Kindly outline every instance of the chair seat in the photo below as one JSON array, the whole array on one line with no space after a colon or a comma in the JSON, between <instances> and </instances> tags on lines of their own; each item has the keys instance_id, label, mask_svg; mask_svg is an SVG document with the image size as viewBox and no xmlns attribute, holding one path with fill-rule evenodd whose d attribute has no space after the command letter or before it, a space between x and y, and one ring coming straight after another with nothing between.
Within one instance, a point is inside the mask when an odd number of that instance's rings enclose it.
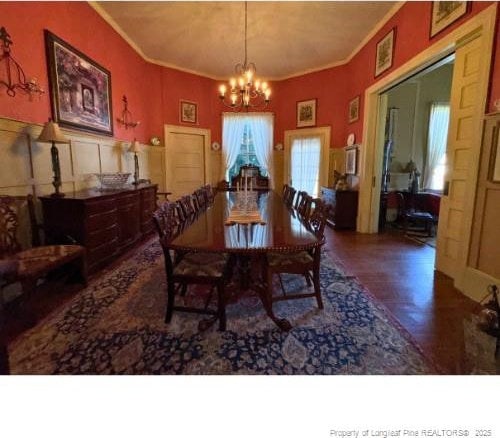
<instances>
[{"instance_id":1,"label":"chair seat","mask_svg":"<svg viewBox=\"0 0 500 438\"><path fill-rule=\"evenodd\" d=\"M224 269L227 263L227 255L223 254L209 253L190 253L185 255L179 263L175 266L173 271L174 275L190 276L197 277L222 277L224 274Z\"/></svg>"},{"instance_id":2,"label":"chair seat","mask_svg":"<svg viewBox=\"0 0 500 438\"><path fill-rule=\"evenodd\" d=\"M420 212L416 211L414 212L407 212L406 214L408 218L413 219L430 220L434 220L434 218L431 213L425 212Z\"/></svg>"},{"instance_id":3,"label":"chair seat","mask_svg":"<svg viewBox=\"0 0 500 438\"><path fill-rule=\"evenodd\" d=\"M306 251L299 251L301 252L285 253L268 253L268 264L271 266L284 266L294 264L305 264L313 262L313 257Z\"/></svg>"},{"instance_id":4,"label":"chair seat","mask_svg":"<svg viewBox=\"0 0 500 438\"><path fill-rule=\"evenodd\" d=\"M49 245L51 246L36 247L21 251L15 254L13 258L18 261L17 278L19 279L36 276L40 275L65 264L72 260L81 257L85 251L84 247L77 245Z\"/></svg>"}]
</instances>

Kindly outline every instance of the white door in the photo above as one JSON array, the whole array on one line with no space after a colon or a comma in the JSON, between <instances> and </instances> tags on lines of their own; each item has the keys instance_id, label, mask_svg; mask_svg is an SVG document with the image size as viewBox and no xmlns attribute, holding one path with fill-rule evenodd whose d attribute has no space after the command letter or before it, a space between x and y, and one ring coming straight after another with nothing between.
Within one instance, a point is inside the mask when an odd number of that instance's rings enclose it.
<instances>
[{"instance_id":1,"label":"white door","mask_svg":"<svg viewBox=\"0 0 500 438\"><path fill-rule=\"evenodd\" d=\"M209 130L167 125L165 128L165 133L166 187L167 191L172 193L168 199L174 200L185 194L189 194L203 185L207 183L209 174L208 151L208 146L210 142L210 135Z\"/></svg>"},{"instance_id":2,"label":"white door","mask_svg":"<svg viewBox=\"0 0 500 438\"><path fill-rule=\"evenodd\" d=\"M481 128L482 115L484 111L485 96L481 86L485 74L484 37L480 34L475 39L464 44L456 50L456 54L450 103L450 111L451 115L446 156L447 168L445 180L445 194L441 200L437 239L436 268L456 280L465 267L471 230L472 215L479 157L480 143L477 139L477 133Z\"/></svg>"},{"instance_id":3,"label":"white door","mask_svg":"<svg viewBox=\"0 0 500 438\"><path fill-rule=\"evenodd\" d=\"M330 127L325 128L317 128L306 130L285 131L285 182L291 185L297 190L302 190L315 197L319 196L320 190L320 186L328 186Z\"/></svg>"}]
</instances>

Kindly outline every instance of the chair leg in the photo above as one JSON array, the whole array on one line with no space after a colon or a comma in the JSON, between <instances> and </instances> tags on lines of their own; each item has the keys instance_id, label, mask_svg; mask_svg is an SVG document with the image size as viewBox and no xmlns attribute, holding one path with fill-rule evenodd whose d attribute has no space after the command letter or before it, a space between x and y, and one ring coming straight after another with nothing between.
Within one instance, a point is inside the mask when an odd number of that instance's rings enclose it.
<instances>
[{"instance_id":1,"label":"chair leg","mask_svg":"<svg viewBox=\"0 0 500 438\"><path fill-rule=\"evenodd\" d=\"M218 284L217 286L218 300L218 309L219 327L219 331L225 331L226 329L226 318L225 299L225 295L224 297L225 292L224 285L222 284Z\"/></svg>"},{"instance_id":2,"label":"chair leg","mask_svg":"<svg viewBox=\"0 0 500 438\"><path fill-rule=\"evenodd\" d=\"M318 307L319 309L323 309L324 307L321 294L320 282L320 278L319 267L318 267L313 270L313 279L315 294L317 301Z\"/></svg>"},{"instance_id":3,"label":"chair leg","mask_svg":"<svg viewBox=\"0 0 500 438\"><path fill-rule=\"evenodd\" d=\"M167 281L167 306L165 319L165 323L170 323L172 318L174 304L175 296L175 285L173 281Z\"/></svg>"}]
</instances>

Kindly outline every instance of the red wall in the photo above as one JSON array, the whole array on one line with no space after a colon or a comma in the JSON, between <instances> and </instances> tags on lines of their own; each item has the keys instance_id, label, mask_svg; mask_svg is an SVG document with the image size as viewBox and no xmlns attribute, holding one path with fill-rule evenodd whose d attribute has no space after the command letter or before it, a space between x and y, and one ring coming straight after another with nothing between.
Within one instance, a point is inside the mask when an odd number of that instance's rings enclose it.
<instances>
[{"instance_id":1,"label":"red wall","mask_svg":"<svg viewBox=\"0 0 500 438\"><path fill-rule=\"evenodd\" d=\"M146 144L153 135L163 137L163 124L179 124L179 99L198 102L198 127L211 129L213 141L221 141L221 113L226 110L217 97L218 82L207 78L150 64L145 61L85 2L0 2L1 25L5 26L13 40L12 55L22 66L29 78L36 76L47 93L31 101L21 94L12 99L0 88L0 116L30 122L44 123L51 114L44 46L43 29L48 29L111 71L112 76L113 118L119 117L122 109L121 97L126 94L133 117L142 123L134 130L126 130L114 121L115 137L130 140L136 137ZM272 83L273 99L268 110L275 113L275 143L282 142L284 130L296 128L296 102L317 98L317 126L332 125L331 147L343 147L348 133L353 132L358 142L362 141L363 107L364 90L375 82L374 69L376 43L393 27L397 27L393 67L386 74L398 67L477 13L489 6L492 2L473 2L469 14L431 40L429 38L430 2L407 2L348 64L286 80ZM488 108L492 112L494 100L500 99L500 36L497 31ZM347 122L348 102L357 95L361 95L359 120L351 124Z\"/></svg>"},{"instance_id":2,"label":"red wall","mask_svg":"<svg viewBox=\"0 0 500 438\"><path fill-rule=\"evenodd\" d=\"M284 130L295 129L295 108L297 100L318 99L317 126L332 125L331 147L345 147L347 134L353 132L358 143L362 141L364 94L366 89L384 76L405 63L473 16L487 7L493 2L474 2L468 14L430 40L429 35L429 27L431 11L431 2L407 2L346 65L289 79L280 83L278 98L280 102L280 115L276 130L278 137L282 139ZM393 66L377 78L374 78L376 45L393 27L397 27L396 32ZM493 111L493 101L500 98L500 36L497 31L494 66L488 106L488 111ZM359 94L360 98L360 116L357 122L348 124L348 103Z\"/></svg>"}]
</instances>

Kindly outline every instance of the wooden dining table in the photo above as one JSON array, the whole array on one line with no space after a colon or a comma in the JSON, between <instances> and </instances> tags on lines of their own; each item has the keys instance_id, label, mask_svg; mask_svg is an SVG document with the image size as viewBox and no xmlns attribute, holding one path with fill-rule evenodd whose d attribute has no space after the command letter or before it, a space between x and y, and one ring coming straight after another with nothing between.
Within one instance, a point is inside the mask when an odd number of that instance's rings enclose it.
<instances>
[{"instance_id":1,"label":"wooden dining table","mask_svg":"<svg viewBox=\"0 0 500 438\"><path fill-rule=\"evenodd\" d=\"M256 192L252 194L256 204L256 208L260 214L260 219L254 223L231 222L232 213L237 206L238 198L242 193L223 191L217 193L212 204L195 218L191 224L183 229L168 245L172 249L181 251L198 252L210 252L232 254L236 255L241 290L248 289L250 285L259 295L268 316L283 330L289 330L292 326L287 320L278 318L274 313L272 307L272 298L263 283L264 278L251 278L251 264L252 260L265 264L265 254L271 252L293 252L313 249L322 243L299 216L295 210L285 204L281 196L274 191Z\"/></svg>"}]
</instances>

